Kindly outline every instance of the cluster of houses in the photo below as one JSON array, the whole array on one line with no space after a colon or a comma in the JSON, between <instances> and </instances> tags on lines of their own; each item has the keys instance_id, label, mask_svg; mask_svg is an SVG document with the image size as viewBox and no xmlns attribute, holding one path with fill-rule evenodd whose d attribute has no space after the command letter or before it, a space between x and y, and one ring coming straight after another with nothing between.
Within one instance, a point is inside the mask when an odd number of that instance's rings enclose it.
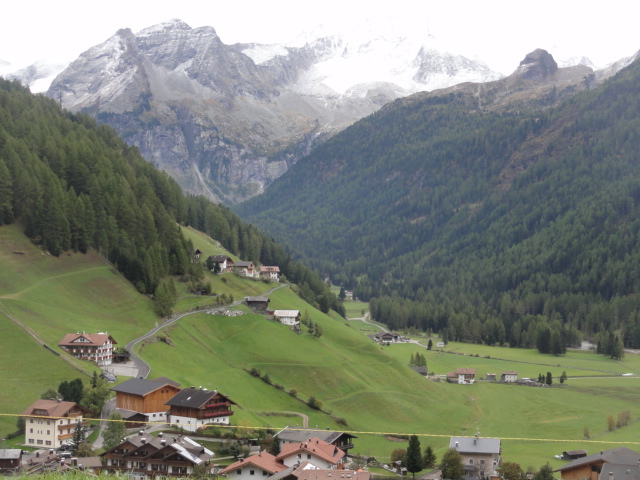
<instances>
[{"instance_id":1,"label":"cluster of houses","mask_svg":"<svg viewBox=\"0 0 640 480\"><path fill-rule=\"evenodd\" d=\"M446 378L449 383L466 384L472 384L476 382L476 369L472 368L458 368L453 372L447 373ZM506 371L501 373L499 381L503 383L518 383L518 372L512 371ZM496 373L487 373L486 378L487 381L494 382L498 381Z\"/></svg>"},{"instance_id":2,"label":"cluster of houses","mask_svg":"<svg viewBox=\"0 0 640 480\"><path fill-rule=\"evenodd\" d=\"M190 432L195 432L210 425L228 425L233 414L232 405L237 405L234 401L217 391L192 387L183 389L179 388L180 384L165 377L151 380L133 378L111 388L116 393L116 411L121 414L128 428L136 428L150 423L169 424ZM25 442L26 446L56 449L70 443L77 424L87 425L84 416L88 413L85 408L74 402L39 399L20 414L25 420Z\"/></svg>"},{"instance_id":3,"label":"cluster of houses","mask_svg":"<svg viewBox=\"0 0 640 480\"><path fill-rule=\"evenodd\" d=\"M235 261L226 255L211 255L206 259L205 264L213 272L223 273L232 272L250 278L265 278L276 282L279 281L280 271L279 266L260 266L258 269L252 261L243 261L237 260Z\"/></svg>"},{"instance_id":4,"label":"cluster of houses","mask_svg":"<svg viewBox=\"0 0 640 480\"><path fill-rule=\"evenodd\" d=\"M251 296L243 298L246 305L255 310L260 310L273 317L273 319L285 325L290 326L292 330L299 331L300 329L301 318L299 310L270 310L269 307L270 299L265 296Z\"/></svg>"}]
</instances>

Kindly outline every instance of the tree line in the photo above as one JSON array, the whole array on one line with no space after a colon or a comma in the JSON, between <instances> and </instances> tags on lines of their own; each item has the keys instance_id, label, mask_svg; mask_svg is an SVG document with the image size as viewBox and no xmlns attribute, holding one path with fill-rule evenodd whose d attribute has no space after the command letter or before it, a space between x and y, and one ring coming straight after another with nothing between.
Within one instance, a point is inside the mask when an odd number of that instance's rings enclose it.
<instances>
[{"instance_id":1,"label":"tree line","mask_svg":"<svg viewBox=\"0 0 640 480\"><path fill-rule=\"evenodd\" d=\"M191 226L217 239L232 253L246 259L268 265L278 265L286 278L300 285L300 294L312 305L345 313L341 304L315 271L298 261L292 260L285 248L223 206L214 204L202 197L184 195L175 181L143 159L137 148L125 144L110 127L98 124L88 116L64 111L53 100L33 95L18 83L0 79L0 225L20 222L26 235L54 256L70 250L83 253L92 248L113 264L142 293L167 299L171 297L171 286L167 284L169 276L179 276L197 283L203 276L202 266L192 262L193 246L181 233L179 225Z\"/></svg>"}]
</instances>

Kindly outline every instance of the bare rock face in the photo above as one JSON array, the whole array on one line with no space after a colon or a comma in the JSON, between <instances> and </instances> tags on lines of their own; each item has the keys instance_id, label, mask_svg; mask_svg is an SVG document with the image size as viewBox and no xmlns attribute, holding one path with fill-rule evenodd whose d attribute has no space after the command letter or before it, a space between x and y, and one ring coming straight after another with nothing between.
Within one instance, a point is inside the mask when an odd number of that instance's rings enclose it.
<instances>
[{"instance_id":1,"label":"bare rock face","mask_svg":"<svg viewBox=\"0 0 640 480\"><path fill-rule=\"evenodd\" d=\"M539 81L543 81L558 71L558 65L552 56L546 50L540 49L536 49L536 50L526 55L519 65L517 72L518 75L525 79Z\"/></svg>"},{"instance_id":2,"label":"bare rock face","mask_svg":"<svg viewBox=\"0 0 640 480\"><path fill-rule=\"evenodd\" d=\"M258 194L317 144L392 100L413 92L392 82L373 79L353 84L341 91L327 84L324 67L359 52L335 37L318 39L296 47L248 44L224 45L212 27L193 28L179 20L172 20L135 33L128 29L120 30L105 42L86 51L54 80L47 94L61 102L66 109L87 113L111 126L129 143L137 146L145 158L170 174L189 192L225 202L238 202ZM411 85L424 86L436 76L439 83L456 83L455 75L464 80L472 79L473 62L466 63L453 56L441 57L432 52L416 56L415 52L406 62L415 77ZM377 49L371 48L364 53L375 54Z\"/></svg>"}]
</instances>

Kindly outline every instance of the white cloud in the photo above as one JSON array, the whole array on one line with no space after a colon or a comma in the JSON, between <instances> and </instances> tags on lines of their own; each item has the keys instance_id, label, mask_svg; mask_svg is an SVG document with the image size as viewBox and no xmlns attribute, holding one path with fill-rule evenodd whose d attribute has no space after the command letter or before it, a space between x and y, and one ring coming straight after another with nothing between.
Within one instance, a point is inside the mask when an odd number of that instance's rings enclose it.
<instances>
[{"instance_id":1,"label":"white cloud","mask_svg":"<svg viewBox=\"0 0 640 480\"><path fill-rule=\"evenodd\" d=\"M462 0L456 2L421 0L398 0L383 2L359 0L325 0L302 3L290 0L238 0L234 2L215 0L113 0L96 4L78 0L36 0L31 2L13 2L4 6L0 26L0 58L16 65L27 65L40 59L70 61L90 47L103 42L121 28L130 28L135 32L152 25L174 18L180 18L193 27L213 26L225 43L246 42L285 42L293 39L301 32L323 23L346 31L355 23L367 18L380 29L412 30L431 34L455 52L483 59L493 68L507 74L512 72L526 53L538 47L547 49L558 59L574 56L587 56L597 65L601 66L640 50L640 32L634 24L636 16L630 1L614 0L596 5L574 0L540 0L532 2L498 0L485 2Z\"/></svg>"}]
</instances>

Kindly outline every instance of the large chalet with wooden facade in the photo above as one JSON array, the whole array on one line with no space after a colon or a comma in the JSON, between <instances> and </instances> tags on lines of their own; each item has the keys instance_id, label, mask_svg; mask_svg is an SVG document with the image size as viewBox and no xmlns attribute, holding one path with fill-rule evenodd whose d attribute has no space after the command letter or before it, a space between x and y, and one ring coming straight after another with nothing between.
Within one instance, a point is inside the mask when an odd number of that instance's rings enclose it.
<instances>
[{"instance_id":1,"label":"large chalet with wooden facade","mask_svg":"<svg viewBox=\"0 0 640 480\"><path fill-rule=\"evenodd\" d=\"M68 353L77 359L84 360L93 361L100 366L106 366L111 365L113 358L113 345L117 343L109 333L100 333L88 334L84 332L79 332L74 334L72 333L68 334L57 344Z\"/></svg>"},{"instance_id":2,"label":"large chalet with wooden facade","mask_svg":"<svg viewBox=\"0 0 640 480\"><path fill-rule=\"evenodd\" d=\"M126 473L131 478L147 479L161 477L186 477L192 474L196 467L204 467L204 473L211 474L211 459L214 453L188 437L171 438L160 433L157 438L141 432L126 439L119 445L101 454L104 460L103 470L113 473L118 472Z\"/></svg>"},{"instance_id":3,"label":"large chalet with wooden facade","mask_svg":"<svg viewBox=\"0 0 640 480\"><path fill-rule=\"evenodd\" d=\"M22 412L20 416L25 418L25 444L32 447L49 448L58 448L64 444L69 444L72 438L74 430L79 423L84 425L83 416L88 410L74 402L39 399Z\"/></svg>"},{"instance_id":4,"label":"large chalet with wooden facade","mask_svg":"<svg viewBox=\"0 0 640 480\"><path fill-rule=\"evenodd\" d=\"M194 432L209 425L222 424L227 426L230 422L230 416L234 413L230 407L237 404L217 391L212 391L205 389L192 387L183 389L168 401L165 403L169 408L167 415L167 423L177 427L180 427L190 432Z\"/></svg>"},{"instance_id":5,"label":"large chalet with wooden facade","mask_svg":"<svg viewBox=\"0 0 640 480\"><path fill-rule=\"evenodd\" d=\"M176 395L180 390L179 383L164 377L151 380L139 378L130 379L110 389L116 393L116 406L123 419L133 424L148 422L166 422L167 407L166 402Z\"/></svg>"}]
</instances>

